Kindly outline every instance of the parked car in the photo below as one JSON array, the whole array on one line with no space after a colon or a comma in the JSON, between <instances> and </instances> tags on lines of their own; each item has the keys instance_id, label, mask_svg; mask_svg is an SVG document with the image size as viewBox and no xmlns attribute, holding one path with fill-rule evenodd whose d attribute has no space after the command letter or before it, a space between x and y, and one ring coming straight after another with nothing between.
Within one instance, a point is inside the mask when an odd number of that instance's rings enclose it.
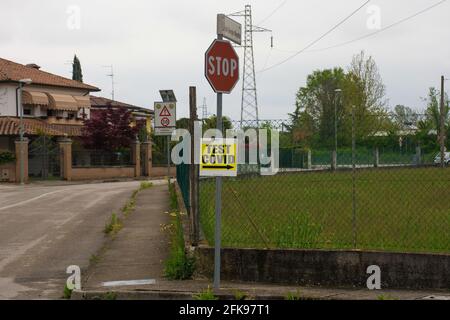
<instances>
[{"instance_id":1,"label":"parked car","mask_svg":"<svg viewBox=\"0 0 450 320\"><path fill-rule=\"evenodd\" d=\"M446 165L450 165L450 152L445 152L445 154L444 161ZM434 163L437 164L441 164L441 154L439 154L441 153L437 154L434 160Z\"/></svg>"}]
</instances>

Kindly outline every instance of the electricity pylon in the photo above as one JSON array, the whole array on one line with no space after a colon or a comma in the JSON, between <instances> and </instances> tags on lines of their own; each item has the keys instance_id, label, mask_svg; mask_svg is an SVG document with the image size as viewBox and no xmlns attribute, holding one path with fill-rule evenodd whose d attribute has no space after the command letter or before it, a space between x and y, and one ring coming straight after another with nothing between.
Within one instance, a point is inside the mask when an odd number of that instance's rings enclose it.
<instances>
[{"instance_id":1,"label":"electricity pylon","mask_svg":"<svg viewBox=\"0 0 450 320\"><path fill-rule=\"evenodd\" d=\"M241 114L241 127L243 127L244 121L255 121L258 128L259 124L259 115L256 80L254 56L253 41L253 32L272 32L271 30L257 26L254 26L252 20L252 11L250 5L246 5L245 10L231 14L228 16L240 17L244 17L244 34L243 45L238 47L244 47L244 62L243 66L242 89Z\"/></svg>"}]
</instances>

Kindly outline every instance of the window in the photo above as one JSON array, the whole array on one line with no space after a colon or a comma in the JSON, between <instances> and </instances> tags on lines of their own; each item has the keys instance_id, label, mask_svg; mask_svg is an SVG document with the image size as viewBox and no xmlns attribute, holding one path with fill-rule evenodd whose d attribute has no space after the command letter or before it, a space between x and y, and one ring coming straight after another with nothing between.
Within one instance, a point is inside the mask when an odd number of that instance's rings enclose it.
<instances>
[{"instance_id":1,"label":"window","mask_svg":"<svg viewBox=\"0 0 450 320\"><path fill-rule=\"evenodd\" d=\"M54 117L55 115L55 111L53 110L47 110L47 116L50 117Z\"/></svg>"},{"instance_id":2,"label":"window","mask_svg":"<svg viewBox=\"0 0 450 320\"><path fill-rule=\"evenodd\" d=\"M69 112L67 116L68 117L66 118L70 120L75 119L76 115L74 112Z\"/></svg>"},{"instance_id":3,"label":"window","mask_svg":"<svg viewBox=\"0 0 450 320\"><path fill-rule=\"evenodd\" d=\"M31 116L32 114L32 112L31 107L26 107L26 105L23 109L23 114L26 116Z\"/></svg>"}]
</instances>

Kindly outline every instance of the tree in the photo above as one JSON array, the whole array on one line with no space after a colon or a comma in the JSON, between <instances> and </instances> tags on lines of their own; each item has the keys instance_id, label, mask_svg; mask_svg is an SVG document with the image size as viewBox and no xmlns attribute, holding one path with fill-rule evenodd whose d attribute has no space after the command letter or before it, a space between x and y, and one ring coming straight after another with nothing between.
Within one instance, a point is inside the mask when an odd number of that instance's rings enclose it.
<instances>
[{"instance_id":1,"label":"tree","mask_svg":"<svg viewBox=\"0 0 450 320\"><path fill-rule=\"evenodd\" d=\"M422 100L427 102L426 116L426 120L431 128L436 130L439 137L440 131L440 92L436 88L432 87L429 90L428 97ZM448 102L444 109L444 117L448 122L449 116L449 107ZM449 101L447 95L445 97L445 101Z\"/></svg>"},{"instance_id":2,"label":"tree","mask_svg":"<svg viewBox=\"0 0 450 320\"><path fill-rule=\"evenodd\" d=\"M387 99L385 98L386 92L385 85L384 85L377 65L374 60L370 55L367 59L365 53L366 52L362 51L360 53L354 56L348 70L348 74L353 75L353 80L359 88L358 92L354 92L356 100L364 110L377 111L383 111L387 104Z\"/></svg>"},{"instance_id":3,"label":"tree","mask_svg":"<svg viewBox=\"0 0 450 320\"><path fill-rule=\"evenodd\" d=\"M392 129L392 124L387 116L385 93L385 87L383 83L376 64L372 57L366 58L365 54L362 52L354 57L346 73L342 68L318 70L308 76L306 86L300 88L296 97L296 110L290 115L291 125L289 129L292 136L292 144L303 147L323 147L330 148L334 147L335 127L337 125L338 144L350 146L352 133L352 112L355 107L356 119L356 137L358 142L370 139L379 131L386 131Z\"/></svg>"},{"instance_id":4,"label":"tree","mask_svg":"<svg viewBox=\"0 0 450 320\"><path fill-rule=\"evenodd\" d=\"M334 139L335 107L338 115L336 119L337 122L343 113L343 106L337 95L336 89L341 88L345 78L345 74L342 68L328 69L315 71L307 77L307 83L305 87L300 88L297 94L296 105L296 109L294 113L290 115L292 124L293 142L298 143L311 144L311 139L316 138L322 145L330 147L332 146Z\"/></svg>"},{"instance_id":5,"label":"tree","mask_svg":"<svg viewBox=\"0 0 450 320\"><path fill-rule=\"evenodd\" d=\"M216 129L217 127L217 117L214 115L206 119L204 119L203 126L203 132L204 132L209 129ZM224 131L234 128L229 118L225 116L223 118L223 127Z\"/></svg>"},{"instance_id":6,"label":"tree","mask_svg":"<svg viewBox=\"0 0 450 320\"><path fill-rule=\"evenodd\" d=\"M83 77L82 72L81 65L80 61L76 55L74 57L72 67L73 65L73 70L72 75L73 73L72 79L81 82L83 82Z\"/></svg>"},{"instance_id":7,"label":"tree","mask_svg":"<svg viewBox=\"0 0 450 320\"><path fill-rule=\"evenodd\" d=\"M132 127L132 113L123 107L115 108L110 106L106 109L102 109L92 113L91 119L85 120L83 130L83 134L82 138L84 147L90 149L97 149L109 151L116 151L125 148L129 148L132 143L136 141L136 137L139 131L139 127L137 126Z\"/></svg>"},{"instance_id":8,"label":"tree","mask_svg":"<svg viewBox=\"0 0 450 320\"><path fill-rule=\"evenodd\" d=\"M399 129L404 129L413 125L417 125L418 121L418 114L410 108L406 106L402 105L397 105L394 109L394 118L395 122Z\"/></svg>"}]
</instances>

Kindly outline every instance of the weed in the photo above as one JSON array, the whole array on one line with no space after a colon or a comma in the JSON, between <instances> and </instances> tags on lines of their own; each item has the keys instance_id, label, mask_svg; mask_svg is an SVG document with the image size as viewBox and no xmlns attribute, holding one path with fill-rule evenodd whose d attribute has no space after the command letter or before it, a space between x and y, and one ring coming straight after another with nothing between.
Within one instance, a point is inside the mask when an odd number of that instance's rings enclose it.
<instances>
[{"instance_id":1,"label":"weed","mask_svg":"<svg viewBox=\"0 0 450 320\"><path fill-rule=\"evenodd\" d=\"M299 290L295 291L297 292L287 292L289 293L285 296L285 300L298 301L303 299L301 294Z\"/></svg>"},{"instance_id":2,"label":"weed","mask_svg":"<svg viewBox=\"0 0 450 320\"><path fill-rule=\"evenodd\" d=\"M90 264L95 264L99 262L100 258L98 255L92 254L90 258Z\"/></svg>"},{"instance_id":3,"label":"weed","mask_svg":"<svg viewBox=\"0 0 450 320\"><path fill-rule=\"evenodd\" d=\"M63 298L68 300L71 299L72 291L74 290L69 289L67 285L67 283L64 288L63 294Z\"/></svg>"},{"instance_id":4,"label":"weed","mask_svg":"<svg viewBox=\"0 0 450 320\"><path fill-rule=\"evenodd\" d=\"M237 290L234 292L234 296L235 300L246 300L247 298L247 294L244 292Z\"/></svg>"},{"instance_id":5,"label":"weed","mask_svg":"<svg viewBox=\"0 0 450 320\"><path fill-rule=\"evenodd\" d=\"M122 228L122 224L116 213L113 213L110 219L109 224L108 222L105 226L104 233L107 234L114 234L118 232Z\"/></svg>"},{"instance_id":6,"label":"weed","mask_svg":"<svg viewBox=\"0 0 450 320\"><path fill-rule=\"evenodd\" d=\"M107 292L104 297L105 297L105 300L117 300L117 293L113 292Z\"/></svg>"},{"instance_id":7,"label":"weed","mask_svg":"<svg viewBox=\"0 0 450 320\"><path fill-rule=\"evenodd\" d=\"M174 211L179 210L177 194L176 192L175 183L171 183L169 180L169 185L170 203L170 209Z\"/></svg>"},{"instance_id":8,"label":"weed","mask_svg":"<svg viewBox=\"0 0 450 320\"><path fill-rule=\"evenodd\" d=\"M139 190L140 191L151 188L152 186L153 188L153 184L152 182L144 181L142 182L141 182Z\"/></svg>"},{"instance_id":9,"label":"weed","mask_svg":"<svg viewBox=\"0 0 450 320\"><path fill-rule=\"evenodd\" d=\"M195 267L195 262L194 258L187 255L185 251L185 244L182 224L180 214L177 212L171 214L173 222L170 226L171 238L171 249L169 257L165 262L164 274L167 279L174 280L183 280L190 279L194 273Z\"/></svg>"},{"instance_id":10,"label":"weed","mask_svg":"<svg viewBox=\"0 0 450 320\"><path fill-rule=\"evenodd\" d=\"M377 298L377 300L383 301L388 300L398 300L397 298L393 297L390 295L389 294L385 295L381 294L383 295L379 295Z\"/></svg>"},{"instance_id":11,"label":"weed","mask_svg":"<svg viewBox=\"0 0 450 320\"><path fill-rule=\"evenodd\" d=\"M197 294L193 295L193 299L196 300L218 300L218 297L216 297L209 286L208 285L208 289Z\"/></svg>"}]
</instances>

